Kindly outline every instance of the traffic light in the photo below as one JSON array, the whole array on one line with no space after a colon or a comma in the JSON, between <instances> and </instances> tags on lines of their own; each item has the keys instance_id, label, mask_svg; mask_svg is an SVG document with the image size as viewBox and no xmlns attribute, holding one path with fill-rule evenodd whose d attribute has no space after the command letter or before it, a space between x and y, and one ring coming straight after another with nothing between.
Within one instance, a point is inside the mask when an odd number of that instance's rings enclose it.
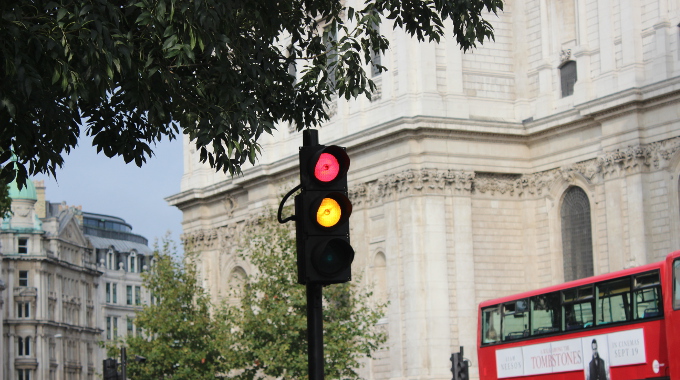
<instances>
[{"instance_id":1,"label":"traffic light","mask_svg":"<svg viewBox=\"0 0 680 380\"><path fill-rule=\"evenodd\" d=\"M116 359L109 358L104 360L103 361L103 379L106 380L118 380L118 374L117 370L118 364Z\"/></svg>"},{"instance_id":2,"label":"traffic light","mask_svg":"<svg viewBox=\"0 0 680 380\"><path fill-rule=\"evenodd\" d=\"M469 380L469 373L468 362L464 359L463 352L463 348L461 345L459 353L452 353L451 358L452 366L451 370L453 374L453 380Z\"/></svg>"},{"instance_id":3,"label":"traffic light","mask_svg":"<svg viewBox=\"0 0 680 380\"><path fill-rule=\"evenodd\" d=\"M351 281L351 264L354 258L354 251L350 244L348 221L352 211L352 206L347 194L347 172L350 162L344 148L337 146L326 146L317 144L316 131L307 130L305 145L299 149L301 192L295 199L296 229L297 239L298 283L303 284L318 284L325 285Z\"/></svg>"}]
</instances>

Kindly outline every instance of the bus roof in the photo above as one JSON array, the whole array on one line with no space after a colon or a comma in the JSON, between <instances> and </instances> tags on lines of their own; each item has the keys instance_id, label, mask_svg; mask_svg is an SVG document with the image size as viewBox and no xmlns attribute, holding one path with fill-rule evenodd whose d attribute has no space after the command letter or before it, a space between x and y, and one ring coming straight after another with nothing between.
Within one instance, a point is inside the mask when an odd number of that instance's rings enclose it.
<instances>
[{"instance_id":1,"label":"bus roof","mask_svg":"<svg viewBox=\"0 0 680 380\"><path fill-rule=\"evenodd\" d=\"M553 292L599 282L615 278L634 274L660 268L664 261L658 262L614 272L585 278L572 281L551 286L520 293L481 302L478 307L482 308L529 297ZM667 257L680 257L680 251L676 251L669 254Z\"/></svg>"}]
</instances>

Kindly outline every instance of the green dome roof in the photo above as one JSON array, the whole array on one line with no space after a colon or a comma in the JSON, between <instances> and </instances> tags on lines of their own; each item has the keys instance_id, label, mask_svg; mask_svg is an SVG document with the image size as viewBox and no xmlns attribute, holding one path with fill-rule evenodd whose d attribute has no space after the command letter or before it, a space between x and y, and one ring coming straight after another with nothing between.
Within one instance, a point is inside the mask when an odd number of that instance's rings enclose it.
<instances>
[{"instance_id":1,"label":"green dome roof","mask_svg":"<svg viewBox=\"0 0 680 380\"><path fill-rule=\"evenodd\" d=\"M37 200L37 194L35 186L33 182L28 178L24 187L19 191L18 186L16 180L9 184L9 197L13 199L28 199Z\"/></svg>"}]
</instances>

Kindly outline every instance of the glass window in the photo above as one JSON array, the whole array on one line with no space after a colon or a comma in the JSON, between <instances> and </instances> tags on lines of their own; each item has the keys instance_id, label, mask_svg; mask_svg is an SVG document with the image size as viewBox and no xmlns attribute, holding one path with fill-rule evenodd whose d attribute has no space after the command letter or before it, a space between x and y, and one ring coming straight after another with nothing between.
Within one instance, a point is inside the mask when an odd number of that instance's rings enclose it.
<instances>
[{"instance_id":1,"label":"glass window","mask_svg":"<svg viewBox=\"0 0 680 380\"><path fill-rule=\"evenodd\" d=\"M574 89L574 85L577 80L577 67L575 61L567 61L560 67L560 71L561 91L562 97L565 97L573 95Z\"/></svg>"},{"instance_id":2,"label":"glass window","mask_svg":"<svg viewBox=\"0 0 680 380\"><path fill-rule=\"evenodd\" d=\"M631 320L630 312L631 308L630 293L630 277L618 279L597 285L598 292L597 295L597 315L598 317L597 324L600 325Z\"/></svg>"},{"instance_id":3,"label":"glass window","mask_svg":"<svg viewBox=\"0 0 680 380\"><path fill-rule=\"evenodd\" d=\"M110 340L112 337L112 320L110 316L107 316L106 319L106 336L107 340Z\"/></svg>"},{"instance_id":4,"label":"glass window","mask_svg":"<svg viewBox=\"0 0 680 380\"><path fill-rule=\"evenodd\" d=\"M28 238L18 238L18 253L21 254L28 254Z\"/></svg>"},{"instance_id":5,"label":"glass window","mask_svg":"<svg viewBox=\"0 0 680 380\"><path fill-rule=\"evenodd\" d=\"M498 332L500 331L501 320L500 305L496 306L482 310L482 344L494 343L500 341Z\"/></svg>"},{"instance_id":6,"label":"glass window","mask_svg":"<svg viewBox=\"0 0 680 380\"><path fill-rule=\"evenodd\" d=\"M111 283L107 282L105 286L106 290L106 303L110 303L111 301Z\"/></svg>"},{"instance_id":7,"label":"glass window","mask_svg":"<svg viewBox=\"0 0 680 380\"><path fill-rule=\"evenodd\" d=\"M29 286L28 281L28 271L19 271L19 286L21 287L25 287Z\"/></svg>"},{"instance_id":8,"label":"glass window","mask_svg":"<svg viewBox=\"0 0 680 380\"><path fill-rule=\"evenodd\" d=\"M566 192L561 207L561 220L563 259L564 280L568 281L593 276L592 231L590 213L590 205L587 194L580 187L570 187Z\"/></svg>"},{"instance_id":9,"label":"glass window","mask_svg":"<svg viewBox=\"0 0 680 380\"><path fill-rule=\"evenodd\" d=\"M508 341L518 339L529 336L529 318L528 301L525 299L503 304L502 327L502 341Z\"/></svg>"},{"instance_id":10,"label":"glass window","mask_svg":"<svg viewBox=\"0 0 680 380\"><path fill-rule=\"evenodd\" d=\"M20 380L31 380L30 374L31 376L31 370L29 369L17 369L17 379Z\"/></svg>"},{"instance_id":11,"label":"glass window","mask_svg":"<svg viewBox=\"0 0 680 380\"><path fill-rule=\"evenodd\" d=\"M593 327L594 312L593 303L593 289L591 285L569 289L562 292L563 297L564 319L564 330L573 330Z\"/></svg>"},{"instance_id":12,"label":"glass window","mask_svg":"<svg viewBox=\"0 0 680 380\"><path fill-rule=\"evenodd\" d=\"M134 327L133 324L133 320L132 318L128 316L127 321L127 336L133 336L133 331Z\"/></svg>"},{"instance_id":13,"label":"glass window","mask_svg":"<svg viewBox=\"0 0 680 380\"><path fill-rule=\"evenodd\" d=\"M539 335L559 332L561 328L561 305L559 292L532 297L531 301L532 305L531 314L532 335Z\"/></svg>"},{"instance_id":14,"label":"glass window","mask_svg":"<svg viewBox=\"0 0 680 380\"><path fill-rule=\"evenodd\" d=\"M117 285L116 283L112 283L112 303L117 304Z\"/></svg>"},{"instance_id":15,"label":"glass window","mask_svg":"<svg viewBox=\"0 0 680 380\"><path fill-rule=\"evenodd\" d=\"M30 302L18 302L17 305L17 317L20 318L30 318Z\"/></svg>"},{"instance_id":16,"label":"glass window","mask_svg":"<svg viewBox=\"0 0 680 380\"><path fill-rule=\"evenodd\" d=\"M126 297L127 305L132 305L133 303L133 287L129 285L126 288Z\"/></svg>"},{"instance_id":17,"label":"glass window","mask_svg":"<svg viewBox=\"0 0 680 380\"><path fill-rule=\"evenodd\" d=\"M673 264L673 306L674 310L680 309L680 259L676 259Z\"/></svg>"},{"instance_id":18,"label":"glass window","mask_svg":"<svg viewBox=\"0 0 680 380\"><path fill-rule=\"evenodd\" d=\"M634 278L633 309L633 319L642 319L658 317L663 315L662 298L658 271L654 271L637 275Z\"/></svg>"},{"instance_id":19,"label":"glass window","mask_svg":"<svg viewBox=\"0 0 680 380\"><path fill-rule=\"evenodd\" d=\"M115 339L117 339L118 335L118 317L113 317L112 323L113 337Z\"/></svg>"},{"instance_id":20,"label":"glass window","mask_svg":"<svg viewBox=\"0 0 680 380\"><path fill-rule=\"evenodd\" d=\"M139 286L135 286L135 305L140 305L141 303L141 287Z\"/></svg>"}]
</instances>

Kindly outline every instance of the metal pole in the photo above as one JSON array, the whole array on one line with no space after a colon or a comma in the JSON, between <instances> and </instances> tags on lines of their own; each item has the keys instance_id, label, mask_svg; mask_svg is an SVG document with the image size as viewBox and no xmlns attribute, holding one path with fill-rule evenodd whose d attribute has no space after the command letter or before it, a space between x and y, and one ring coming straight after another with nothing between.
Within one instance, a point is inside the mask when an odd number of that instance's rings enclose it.
<instances>
[{"instance_id":1,"label":"metal pole","mask_svg":"<svg viewBox=\"0 0 680 380\"><path fill-rule=\"evenodd\" d=\"M122 347L121 348L121 379L119 380L127 380L127 376L126 371L127 362L126 347L124 346Z\"/></svg>"},{"instance_id":2,"label":"metal pole","mask_svg":"<svg viewBox=\"0 0 680 380\"><path fill-rule=\"evenodd\" d=\"M322 299L322 286L318 284L306 284L307 306L308 347L308 370L309 380L324 380L324 361L323 338L323 322Z\"/></svg>"}]
</instances>

